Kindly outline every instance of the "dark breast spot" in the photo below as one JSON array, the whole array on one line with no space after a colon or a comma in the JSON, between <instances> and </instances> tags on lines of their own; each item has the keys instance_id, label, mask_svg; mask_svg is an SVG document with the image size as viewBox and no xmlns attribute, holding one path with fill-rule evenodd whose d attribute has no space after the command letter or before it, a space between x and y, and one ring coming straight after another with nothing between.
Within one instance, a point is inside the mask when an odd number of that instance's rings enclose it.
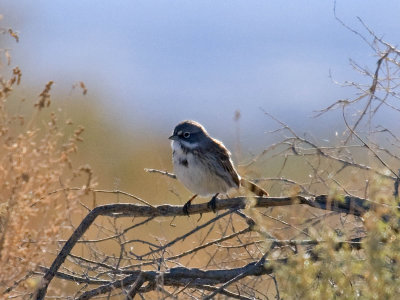
<instances>
[{"instance_id":1,"label":"dark breast spot","mask_svg":"<svg viewBox=\"0 0 400 300\"><path fill-rule=\"evenodd\" d=\"M184 165L182 166L188 167L188 163L187 159L180 159L179 162L179 164Z\"/></svg>"}]
</instances>

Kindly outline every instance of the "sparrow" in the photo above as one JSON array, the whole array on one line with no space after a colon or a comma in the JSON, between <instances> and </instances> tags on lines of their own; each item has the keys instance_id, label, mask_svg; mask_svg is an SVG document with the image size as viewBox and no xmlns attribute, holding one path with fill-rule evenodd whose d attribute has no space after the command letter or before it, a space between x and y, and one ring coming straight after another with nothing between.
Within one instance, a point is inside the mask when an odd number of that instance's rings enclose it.
<instances>
[{"instance_id":1,"label":"sparrow","mask_svg":"<svg viewBox=\"0 0 400 300\"><path fill-rule=\"evenodd\" d=\"M184 213L188 215L191 203L198 195L204 197L213 196L208 205L215 213L216 205L216 201L219 194L225 195L232 189L237 189L242 186L259 196L269 196L266 191L254 183L245 179L241 178L234 166L231 158L231 154L222 142L210 136L206 130L200 123L191 120L187 120L178 124L174 129L173 134L168 138L171 140L173 168L177 179L189 190L194 194L185 204L183 208Z\"/></svg>"}]
</instances>

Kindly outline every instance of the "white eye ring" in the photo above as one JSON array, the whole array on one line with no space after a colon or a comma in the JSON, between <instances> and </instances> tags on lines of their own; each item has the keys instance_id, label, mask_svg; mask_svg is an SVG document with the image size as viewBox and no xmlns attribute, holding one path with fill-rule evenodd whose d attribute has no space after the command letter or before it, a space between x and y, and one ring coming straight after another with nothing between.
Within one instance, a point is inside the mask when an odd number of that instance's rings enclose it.
<instances>
[{"instance_id":1,"label":"white eye ring","mask_svg":"<svg viewBox=\"0 0 400 300\"><path fill-rule=\"evenodd\" d=\"M184 138L189 138L190 137L190 133L188 132L184 132L183 135Z\"/></svg>"}]
</instances>

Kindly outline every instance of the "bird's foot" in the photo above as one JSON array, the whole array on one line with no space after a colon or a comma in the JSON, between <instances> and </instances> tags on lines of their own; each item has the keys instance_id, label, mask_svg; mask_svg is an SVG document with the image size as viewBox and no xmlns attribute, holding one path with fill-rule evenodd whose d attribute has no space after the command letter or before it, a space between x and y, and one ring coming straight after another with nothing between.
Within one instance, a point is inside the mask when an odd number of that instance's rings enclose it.
<instances>
[{"instance_id":1,"label":"bird's foot","mask_svg":"<svg viewBox=\"0 0 400 300\"><path fill-rule=\"evenodd\" d=\"M189 209L191 205L191 201L190 200L186 202L183 207L183 211L185 215L189 216Z\"/></svg>"},{"instance_id":2,"label":"bird's foot","mask_svg":"<svg viewBox=\"0 0 400 300\"><path fill-rule=\"evenodd\" d=\"M211 200L207 203L207 207L213 210L214 213L216 213L216 205L217 201L218 197L217 199L218 194L216 195L214 195Z\"/></svg>"},{"instance_id":3,"label":"bird's foot","mask_svg":"<svg viewBox=\"0 0 400 300\"><path fill-rule=\"evenodd\" d=\"M194 195L185 203L183 207L183 211L185 215L189 216L189 209L191 205L192 200L194 200L197 196L197 194Z\"/></svg>"}]
</instances>

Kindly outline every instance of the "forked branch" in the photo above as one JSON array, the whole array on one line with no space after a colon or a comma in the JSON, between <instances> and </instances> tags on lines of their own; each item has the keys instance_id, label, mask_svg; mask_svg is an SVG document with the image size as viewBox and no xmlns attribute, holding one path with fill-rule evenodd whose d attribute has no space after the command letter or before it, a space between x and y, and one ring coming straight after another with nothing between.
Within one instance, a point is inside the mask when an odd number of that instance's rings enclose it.
<instances>
[{"instance_id":1,"label":"forked branch","mask_svg":"<svg viewBox=\"0 0 400 300\"><path fill-rule=\"evenodd\" d=\"M45 273L42 279L41 286L38 290L36 295L36 299L44 299L48 286L67 257L75 245L95 220L99 216L108 216L116 218L123 217L147 217L184 216L183 206L179 205L166 205L152 206L133 204L126 204L122 203L99 206L90 211L73 233L67 241L49 269ZM241 197L219 200L216 207L217 210L223 210L227 209L234 211L248 207L273 207L300 204L306 205L317 208L360 216L373 207L374 202L362 198L347 196L332 198L325 195L321 195L316 197L305 197L301 196L289 197L271 197L267 198L259 197ZM189 212L190 215L212 212L205 203L192 205ZM113 283L114 287L119 285L131 284L137 280L138 272L117 283ZM156 276L152 273L143 273L144 281L149 281L146 276ZM180 269L178 268L169 276L175 276ZM110 283L102 287L102 289L109 289ZM195 276L191 275L185 274L185 277ZM206 285L206 282L201 283Z\"/></svg>"}]
</instances>

